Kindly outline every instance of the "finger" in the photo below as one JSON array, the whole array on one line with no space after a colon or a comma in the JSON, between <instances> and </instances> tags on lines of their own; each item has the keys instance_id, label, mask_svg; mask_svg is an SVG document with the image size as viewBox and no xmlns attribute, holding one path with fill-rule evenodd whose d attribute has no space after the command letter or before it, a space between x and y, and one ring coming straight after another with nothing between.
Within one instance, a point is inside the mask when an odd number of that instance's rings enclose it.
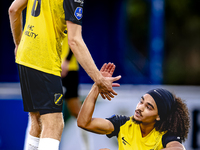
<instances>
[{"instance_id":1,"label":"finger","mask_svg":"<svg viewBox=\"0 0 200 150\"><path fill-rule=\"evenodd\" d=\"M112 76L116 67L113 63L112 66L113 67L111 67L109 72L111 75Z\"/></svg>"},{"instance_id":2,"label":"finger","mask_svg":"<svg viewBox=\"0 0 200 150\"><path fill-rule=\"evenodd\" d=\"M120 75L116 77L112 77L113 81L113 82L119 80L121 77L121 75Z\"/></svg>"},{"instance_id":3,"label":"finger","mask_svg":"<svg viewBox=\"0 0 200 150\"><path fill-rule=\"evenodd\" d=\"M111 98L114 98L114 96L111 92L107 92L106 95L107 95Z\"/></svg>"},{"instance_id":4,"label":"finger","mask_svg":"<svg viewBox=\"0 0 200 150\"><path fill-rule=\"evenodd\" d=\"M109 64L108 62L109 66L107 66L107 72L109 73L113 65L114 64L109 62Z\"/></svg>"},{"instance_id":5,"label":"finger","mask_svg":"<svg viewBox=\"0 0 200 150\"><path fill-rule=\"evenodd\" d=\"M110 96L106 94L105 95L108 100L111 100Z\"/></svg>"},{"instance_id":6,"label":"finger","mask_svg":"<svg viewBox=\"0 0 200 150\"><path fill-rule=\"evenodd\" d=\"M120 87L120 84L118 83L112 83L112 87Z\"/></svg>"},{"instance_id":7,"label":"finger","mask_svg":"<svg viewBox=\"0 0 200 150\"><path fill-rule=\"evenodd\" d=\"M100 94L103 99L107 99L106 98L103 93L100 93Z\"/></svg>"},{"instance_id":8,"label":"finger","mask_svg":"<svg viewBox=\"0 0 200 150\"><path fill-rule=\"evenodd\" d=\"M117 95L117 91L116 93L113 89L109 92L112 93L113 95Z\"/></svg>"},{"instance_id":9,"label":"finger","mask_svg":"<svg viewBox=\"0 0 200 150\"><path fill-rule=\"evenodd\" d=\"M109 62L106 67L104 71L107 72L108 72L111 65L111 63Z\"/></svg>"},{"instance_id":10,"label":"finger","mask_svg":"<svg viewBox=\"0 0 200 150\"><path fill-rule=\"evenodd\" d=\"M113 65L114 64L109 62L108 64L110 65L107 67L108 71L110 71Z\"/></svg>"},{"instance_id":11,"label":"finger","mask_svg":"<svg viewBox=\"0 0 200 150\"><path fill-rule=\"evenodd\" d=\"M107 63L104 63L100 70L100 72L103 72L105 69L107 65Z\"/></svg>"}]
</instances>

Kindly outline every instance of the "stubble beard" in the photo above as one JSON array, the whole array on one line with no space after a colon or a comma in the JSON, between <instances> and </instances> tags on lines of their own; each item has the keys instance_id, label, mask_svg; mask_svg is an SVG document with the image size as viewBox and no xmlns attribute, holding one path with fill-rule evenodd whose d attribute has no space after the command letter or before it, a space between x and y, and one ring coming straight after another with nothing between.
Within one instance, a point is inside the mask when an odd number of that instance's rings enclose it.
<instances>
[{"instance_id":1,"label":"stubble beard","mask_svg":"<svg viewBox=\"0 0 200 150\"><path fill-rule=\"evenodd\" d=\"M137 124L141 124L142 122L143 121L139 121L134 118L134 116L132 116L132 121Z\"/></svg>"}]
</instances>

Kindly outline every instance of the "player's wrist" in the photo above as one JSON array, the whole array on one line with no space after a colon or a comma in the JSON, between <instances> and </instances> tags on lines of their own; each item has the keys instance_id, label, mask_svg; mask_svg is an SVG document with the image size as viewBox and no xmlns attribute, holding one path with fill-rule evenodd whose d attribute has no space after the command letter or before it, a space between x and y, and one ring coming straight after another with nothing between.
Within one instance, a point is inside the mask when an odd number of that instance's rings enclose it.
<instances>
[{"instance_id":1,"label":"player's wrist","mask_svg":"<svg viewBox=\"0 0 200 150\"><path fill-rule=\"evenodd\" d=\"M95 99L96 100L100 92L100 91L98 86L95 82L92 87L91 91L93 91Z\"/></svg>"},{"instance_id":2,"label":"player's wrist","mask_svg":"<svg viewBox=\"0 0 200 150\"><path fill-rule=\"evenodd\" d=\"M102 85L102 81L105 80L102 78L104 78L100 73L96 79L95 84L99 87L103 86Z\"/></svg>"},{"instance_id":3,"label":"player's wrist","mask_svg":"<svg viewBox=\"0 0 200 150\"><path fill-rule=\"evenodd\" d=\"M99 89L98 85L95 83L94 83L92 87L94 89Z\"/></svg>"}]
</instances>

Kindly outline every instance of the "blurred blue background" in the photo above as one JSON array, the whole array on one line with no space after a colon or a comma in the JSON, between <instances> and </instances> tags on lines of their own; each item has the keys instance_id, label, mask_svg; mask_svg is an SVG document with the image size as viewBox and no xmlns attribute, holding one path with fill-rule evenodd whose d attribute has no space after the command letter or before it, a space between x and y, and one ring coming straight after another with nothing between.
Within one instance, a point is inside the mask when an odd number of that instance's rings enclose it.
<instances>
[{"instance_id":1,"label":"blurred blue background","mask_svg":"<svg viewBox=\"0 0 200 150\"><path fill-rule=\"evenodd\" d=\"M96 64L99 69L106 62L112 62L117 66L113 76L121 74L123 78L118 81L122 84L129 84L138 85L142 84L153 85L176 85L199 86L200 82L200 17L199 0L170 0L166 1L162 0L103 0L99 1L89 0L85 0L83 24L83 38L89 49ZM4 142L10 139L10 134L17 135L15 139L16 143L21 143L18 147L22 150L23 143L23 139L27 122L27 113L24 113L21 98L15 95L7 97L0 95L0 149L13 149L8 147L10 145ZM19 79L17 69L14 58L14 45L9 22L8 9L13 0L0 1L1 10L0 22L0 43L1 47L0 54L0 80L1 88L0 94L5 90L7 85L18 86ZM92 81L80 66L80 83L85 84L92 83ZM198 123L195 128L198 134L200 128ZM199 112L195 107L196 117L199 118ZM9 95L14 91L5 91ZM14 128L18 129L15 133ZM200 140L197 136L196 141ZM196 149L200 148L197 144ZM20 141L16 140L17 136Z\"/></svg>"}]
</instances>

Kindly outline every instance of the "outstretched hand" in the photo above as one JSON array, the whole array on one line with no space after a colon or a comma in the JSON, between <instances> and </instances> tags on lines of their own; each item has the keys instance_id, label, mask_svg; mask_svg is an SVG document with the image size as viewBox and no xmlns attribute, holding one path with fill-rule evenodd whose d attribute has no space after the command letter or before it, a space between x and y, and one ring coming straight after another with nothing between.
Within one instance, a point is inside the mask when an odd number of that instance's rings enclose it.
<instances>
[{"instance_id":1,"label":"outstretched hand","mask_svg":"<svg viewBox=\"0 0 200 150\"><path fill-rule=\"evenodd\" d=\"M112 77L113 74L116 67L113 63L108 63L107 65L105 62L100 71L103 76L106 77ZM121 85L117 83L112 83L112 86L114 87L118 87Z\"/></svg>"},{"instance_id":2,"label":"outstretched hand","mask_svg":"<svg viewBox=\"0 0 200 150\"><path fill-rule=\"evenodd\" d=\"M114 72L116 66L112 63L105 63L100 70L101 73L103 77L107 77L106 78L111 80L111 78ZM100 93L103 99L108 98L106 99L111 100L111 98L114 98L113 94L116 95L118 94L112 89L112 91L107 93L106 93L100 89ZM113 87L119 87L120 85L121 84L115 83L113 83L113 82L118 80L122 77L120 76L113 78L111 82L112 82L112 88Z\"/></svg>"}]
</instances>

